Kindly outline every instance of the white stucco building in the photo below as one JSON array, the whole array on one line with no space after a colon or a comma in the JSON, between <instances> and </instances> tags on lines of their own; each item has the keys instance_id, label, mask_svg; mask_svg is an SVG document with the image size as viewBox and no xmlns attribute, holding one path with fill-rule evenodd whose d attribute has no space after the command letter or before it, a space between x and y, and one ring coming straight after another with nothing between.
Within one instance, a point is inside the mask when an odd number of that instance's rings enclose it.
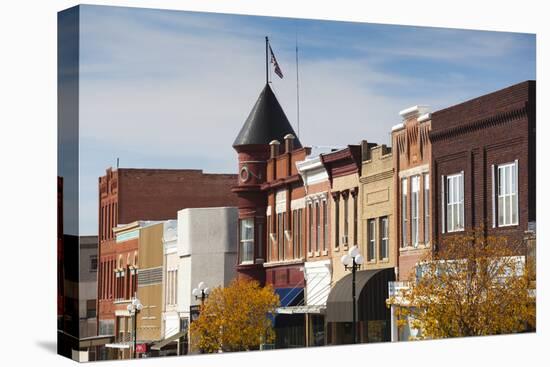
<instances>
[{"instance_id":1,"label":"white stucco building","mask_svg":"<svg viewBox=\"0 0 550 367\"><path fill-rule=\"evenodd\" d=\"M215 208L197 208L183 209L178 212L177 261L177 309L182 325L189 324L191 307L201 303L192 294L192 289L196 287L199 282L203 282L211 289L220 286L227 286L236 276L235 265L237 261L237 246L238 210L234 207L219 207Z\"/></svg>"}]
</instances>

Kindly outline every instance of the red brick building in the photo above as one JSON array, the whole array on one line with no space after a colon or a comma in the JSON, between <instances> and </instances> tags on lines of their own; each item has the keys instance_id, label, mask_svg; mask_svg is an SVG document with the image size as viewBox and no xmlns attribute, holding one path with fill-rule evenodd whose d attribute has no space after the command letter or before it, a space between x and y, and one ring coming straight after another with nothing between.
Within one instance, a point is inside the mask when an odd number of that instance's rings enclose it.
<instances>
[{"instance_id":1,"label":"red brick building","mask_svg":"<svg viewBox=\"0 0 550 367\"><path fill-rule=\"evenodd\" d=\"M290 218L281 218L281 233L279 238L273 238L278 232L278 223L275 214L274 195L269 195L281 187L281 193L297 196L293 187L303 186L294 163L305 158L306 153L298 139L290 139L284 144L291 144L282 154L280 144L288 134L296 136L292 127L269 85L266 84L235 141L232 147L238 152L239 170L238 185L232 189L238 196L239 220L239 242L237 273L242 277L258 280L263 285L267 279L264 263L276 262L295 255L289 246L290 241L285 242L287 247L281 247L280 255L276 249L284 231L291 229ZM269 270L270 276L269 282L273 283L273 272ZM268 196L272 204L268 214ZM270 222L266 222L269 214Z\"/></svg>"},{"instance_id":2,"label":"red brick building","mask_svg":"<svg viewBox=\"0 0 550 367\"><path fill-rule=\"evenodd\" d=\"M271 284L279 295L282 308L303 304L305 283L303 267L305 258L305 193L302 179L296 167L296 161L303 161L310 152L310 148L303 148L269 84L266 84L233 145L238 154L239 166L239 183L233 190L239 197L239 243L237 271L240 277L254 279L263 284ZM304 315L280 314L275 318L276 348L282 348L292 346L305 346Z\"/></svg>"},{"instance_id":3,"label":"red brick building","mask_svg":"<svg viewBox=\"0 0 550 367\"><path fill-rule=\"evenodd\" d=\"M397 225L393 228L392 232L398 246L396 246L398 262L397 273L399 281L406 281L414 277L416 263L430 254L433 241L431 236L432 220L430 216L432 204L430 200L431 172L432 149L429 134L431 127L431 118L427 106L414 106L399 112L404 121L392 128L394 179L394 213Z\"/></svg>"},{"instance_id":4,"label":"red brick building","mask_svg":"<svg viewBox=\"0 0 550 367\"><path fill-rule=\"evenodd\" d=\"M535 158L535 81L526 81L506 88L433 113L430 138L432 144L433 198L433 238L438 245L450 232L455 234L475 227L484 226L489 234L494 233L508 236L512 242L521 243L528 227L536 221L535 181L536 175Z\"/></svg>"},{"instance_id":5,"label":"red brick building","mask_svg":"<svg viewBox=\"0 0 550 367\"><path fill-rule=\"evenodd\" d=\"M237 206L237 196L231 192L231 188L237 180L237 175L229 174L206 174L199 170L143 169L131 169L123 168L115 170L108 168L105 176L99 178L99 251L98 284L98 335L113 335L115 331L115 309L114 302L121 289L117 288L115 269L120 268L116 260L122 249L117 247L115 234L112 229L120 224L127 224L140 220L163 220L176 218L178 210L186 208L232 206ZM130 241L124 245L123 253L137 252L137 243Z\"/></svg>"}]
</instances>

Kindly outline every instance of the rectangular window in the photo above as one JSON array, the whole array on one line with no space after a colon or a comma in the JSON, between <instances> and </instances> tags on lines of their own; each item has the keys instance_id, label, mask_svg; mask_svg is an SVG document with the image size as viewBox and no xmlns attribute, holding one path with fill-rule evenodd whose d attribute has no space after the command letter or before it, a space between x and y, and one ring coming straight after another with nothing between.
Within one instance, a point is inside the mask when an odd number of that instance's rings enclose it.
<instances>
[{"instance_id":1,"label":"rectangular window","mask_svg":"<svg viewBox=\"0 0 550 367\"><path fill-rule=\"evenodd\" d=\"M368 222L368 250L367 248L368 261L372 261L376 259L376 253L375 255L376 247L376 242L375 223L375 219L369 219Z\"/></svg>"},{"instance_id":2,"label":"rectangular window","mask_svg":"<svg viewBox=\"0 0 550 367\"><path fill-rule=\"evenodd\" d=\"M349 240L348 235L349 237L349 196L347 195L345 196L344 197L344 236L345 240L344 244L347 245Z\"/></svg>"},{"instance_id":3,"label":"rectangular window","mask_svg":"<svg viewBox=\"0 0 550 367\"><path fill-rule=\"evenodd\" d=\"M386 259L389 257L389 220L387 216L385 217L381 217L380 220L380 248L379 255L381 260Z\"/></svg>"},{"instance_id":4,"label":"rectangular window","mask_svg":"<svg viewBox=\"0 0 550 367\"><path fill-rule=\"evenodd\" d=\"M240 263L252 263L254 254L254 218L240 219Z\"/></svg>"},{"instance_id":5,"label":"rectangular window","mask_svg":"<svg viewBox=\"0 0 550 367\"><path fill-rule=\"evenodd\" d=\"M463 173L447 176L446 180L447 186L446 210L447 232L459 231L464 229L464 200L463 177Z\"/></svg>"},{"instance_id":6,"label":"rectangular window","mask_svg":"<svg viewBox=\"0 0 550 367\"><path fill-rule=\"evenodd\" d=\"M420 181L420 176L413 176L411 179L411 241L413 246L416 247L418 246L419 238L419 203Z\"/></svg>"},{"instance_id":7,"label":"rectangular window","mask_svg":"<svg viewBox=\"0 0 550 367\"><path fill-rule=\"evenodd\" d=\"M268 262L271 261L272 242L271 235L273 232L272 225L271 216L267 216L266 218L267 224L267 241L266 245L267 249L266 257Z\"/></svg>"},{"instance_id":8,"label":"rectangular window","mask_svg":"<svg viewBox=\"0 0 550 367\"><path fill-rule=\"evenodd\" d=\"M98 266L98 259L97 255L91 255L90 258L90 271L93 272L97 272Z\"/></svg>"},{"instance_id":9,"label":"rectangular window","mask_svg":"<svg viewBox=\"0 0 550 367\"><path fill-rule=\"evenodd\" d=\"M308 251L310 254L313 250L312 248L313 246L313 236L314 232L313 219L313 205L309 203L308 208L308 226L309 230L308 245Z\"/></svg>"},{"instance_id":10,"label":"rectangular window","mask_svg":"<svg viewBox=\"0 0 550 367\"><path fill-rule=\"evenodd\" d=\"M327 251L328 237L328 214L327 201L323 201L323 251Z\"/></svg>"},{"instance_id":11,"label":"rectangular window","mask_svg":"<svg viewBox=\"0 0 550 367\"><path fill-rule=\"evenodd\" d=\"M264 249L263 240L265 236L263 230L263 226L264 224L265 223L261 222L257 224L257 232L258 230L257 239L258 244L257 248L258 254L257 253L257 258L262 259L264 259L264 252L263 254Z\"/></svg>"},{"instance_id":12,"label":"rectangular window","mask_svg":"<svg viewBox=\"0 0 550 367\"><path fill-rule=\"evenodd\" d=\"M320 209L319 202L315 202L315 215L316 229L316 233L315 237L316 241L315 240L316 246L315 251L319 252L320 246L321 227L320 214Z\"/></svg>"},{"instance_id":13,"label":"rectangular window","mask_svg":"<svg viewBox=\"0 0 550 367\"><path fill-rule=\"evenodd\" d=\"M282 261L284 253L283 252L284 231L283 227L284 223L283 222L283 215L282 213L278 213L277 218L277 225L278 229L277 238L278 261Z\"/></svg>"},{"instance_id":14,"label":"rectangular window","mask_svg":"<svg viewBox=\"0 0 550 367\"><path fill-rule=\"evenodd\" d=\"M423 205L424 215L424 244L428 244L430 240L430 228L429 230L430 221L429 192L429 174L425 174L424 177L424 201Z\"/></svg>"},{"instance_id":15,"label":"rectangular window","mask_svg":"<svg viewBox=\"0 0 550 367\"><path fill-rule=\"evenodd\" d=\"M297 225L298 229L298 254L300 259L303 255L302 251L304 242L303 235L304 237L303 222L303 209L299 209L298 212L298 221Z\"/></svg>"},{"instance_id":16,"label":"rectangular window","mask_svg":"<svg viewBox=\"0 0 550 367\"><path fill-rule=\"evenodd\" d=\"M335 240L334 245L336 249L339 248L340 240L339 236L340 230L340 203L338 199L335 199L334 202L335 217L334 230L335 237L334 238Z\"/></svg>"},{"instance_id":17,"label":"rectangular window","mask_svg":"<svg viewBox=\"0 0 550 367\"><path fill-rule=\"evenodd\" d=\"M288 243L286 232L288 229L288 217L286 212L284 213L283 214L283 231L282 233L283 237L282 256L282 260L284 260L286 258L287 254L286 254Z\"/></svg>"},{"instance_id":18,"label":"rectangular window","mask_svg":"<svg viewBox=\"0 0 550 367\"><path fill-rule=\"evenodd\" d=\"M358 245L359 241L358 240L358 196L354 194L353 199L353 234L354 238L353 239L354 243L352 244L357 245Z\"/></svg>"},{"instance_id":19,"label":"rectangular window","mask_svg":"<svg viewBox=\"0 0 550 367\"><path fill-rule=\"evenodd\" d=\"M292 222L293 254L294 258L298 258L300 257L299 250L300 236L299 229L299 210L297 209L292 211Z\"/></svg>"},{"instance_id":20,"label":"rectangular window","mask_svg":"<svg viewBox=\"0 0 550 367\"><path fill-rule=\"evenodd\" d=\"M518 223L518 204L517 181L517 163L510 163L497 166L497 178L498 184L497 183L498 208L498 226L517 225Z\"/></svg>"},{"instance_id":21,"label":"rectangular window","mask_svg":"<svg viewBox=\"0 0 550 367\"><path fill-rule=\"evenodd\" d=\"M96 300L94 299L90 300L87 300L86 303L86 317L88 318L92 318L96 317Z\"/></svg>"},{"instance_id":22,"label":"rectangular window","mask_svg":"<svg viewBox=\"0 0 550 367\"><path fill-rule=\"evenodd\" d=\"M402 247L407 247L407 191L407 179L403 178L401 181L402 185L401 186L401 219L402 223L401 244Z\"/></svg>"}]
</instances>

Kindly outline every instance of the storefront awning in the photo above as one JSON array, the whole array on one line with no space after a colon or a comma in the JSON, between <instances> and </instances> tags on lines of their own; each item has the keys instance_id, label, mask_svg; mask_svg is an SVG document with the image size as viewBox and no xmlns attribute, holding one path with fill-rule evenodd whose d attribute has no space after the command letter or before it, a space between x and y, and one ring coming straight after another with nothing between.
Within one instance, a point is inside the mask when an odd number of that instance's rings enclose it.
<instances>
[{"instance_id":1,"label":"storefront awning","mask_svg":"<svg viewBox=\"0 0 550 367\"><path fill-rule=\"evenodd\" d=\"M97 336L93 336L79 339L79 349L83 350L84 349L107 344L113 341L114 337L113 335L101 335Z\"/></svg>"},{"instance_id":2,"label":"storefront awning","mask_svg":"<svg viewBox=\"0 0 550 367\"><path fill-rule=\"evenodd\" d=\"M185 331L181 331L151 346L152 351L153 350L160 350L172 342L175 341L180 338L186 336L187 332Z\"/></svg>"},{"instance_id":3,"label":"storefront awning","mask_svg":"<svg viewBox=\"0 0 550 367\"><path fill-rule=\"evenodd\" d=\"M130 348L130 344L128 343L112 343L111 344L107 344L104 346L108 348L121 349L128 349Z\"/></svg>"},{"instance_id":4,"label":"storefront awning","mask_svg":"<svg viewBox=\"0 0 550 367\"><path fill-rule=\"evenodd\" d=\"M395 278L393 267L388 269L383 269L356 271L356 282L357 318L358 321L370 319L383 319L386 308L385 302L388 297L388 282L393 281ZM326 318L327 322L353 322L352 285L352 274L350 273L337 282L331 290L327 299Z\"/></svg>"},{"instance_id":5,"label":"storefront awning","mask_svg":"<svg viewBox=\"0 0 550 367\"><path fill-rule=\"evenodd\" d=\"M325 306L319 305L298 305L300 306L295 306L283 307L277 308L276 313L281 314L321 314L325 310Z\"/></svg>"}]
</instances>

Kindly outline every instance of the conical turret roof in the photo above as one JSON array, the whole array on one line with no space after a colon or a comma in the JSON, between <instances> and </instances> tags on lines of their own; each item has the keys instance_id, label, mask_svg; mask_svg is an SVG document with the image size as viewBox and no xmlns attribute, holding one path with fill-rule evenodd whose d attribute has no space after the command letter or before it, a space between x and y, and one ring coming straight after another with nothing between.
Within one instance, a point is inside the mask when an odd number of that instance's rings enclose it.
<instances>
[{"instance_id":1,"label":"conical turret roof","mask_svg":"<svg viewBox=\"0 0 550 367\"><path fill-rule=\"evenodd\" d=\"M269 84L266 84L261 93L233 144L233 147L248 145L268 144L275 139L283 143L285 134L293 134L296 138L294 141L294 148L301 148L302 146L284 112Z\"/></svg>"}]
</instances>

